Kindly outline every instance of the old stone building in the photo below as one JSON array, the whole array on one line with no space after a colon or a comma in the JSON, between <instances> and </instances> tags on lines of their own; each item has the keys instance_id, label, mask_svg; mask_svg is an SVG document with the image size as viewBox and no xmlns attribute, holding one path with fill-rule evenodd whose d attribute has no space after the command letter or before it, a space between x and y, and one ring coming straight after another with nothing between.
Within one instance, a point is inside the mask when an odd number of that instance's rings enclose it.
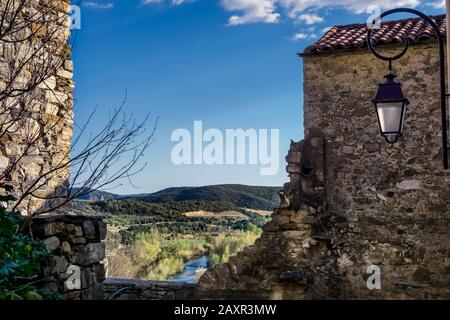
<instances>
[{"instance_id":1,"label":"old stone building","mask_svg":"<svg viewBox=\"0 0 450 320\"><path fill-rule=\"evenodd\" d=\"M14 193L17 199L31 190L18 209L24 214L35 212L45 205L48 198L52 198L56 190L66 187L69 176L69 165L64 165L69 157L72 135L73 113L73 96L74 84L72 80L73 65L69 59L70 53L69 39L71 21L69 15L71 9L69 0L49 0L45 1L27 1L25 7L20 7L20 1L13 6L5 7L8 2L1 1L1 10L6 18L2 20L0 36L0 100L1 104L0 121L0 183L14 186ZM38 176L44 177L37 181Z\"/></svg>"},{"instance_id":2,"label":"old stone building","mask_svg":"<svg viewBox=\"0 0 450 320\"><path fill-rule=\"evenodd\" d=\"M395 71L404 86L404 92L411 102L408 112L403 139L392 145L386 143L380 134L376 116L371 101L387 70L387 64L374 57L366 47L366 25L335 26L301 55L304 65L304 122L305 139L297 143L293 142L287 158L290 181L280 194L281 204L255 244L232 258L229 263L217 266L205 273L197 287L179 285L120 283L113 281L105 288L112 293L130 287L130 297L135 299L214 298L322 299L385 298L450 298L450 233L449 229L450 189L450 171L442 170L441 155L437 49L430 26L420 19L409 19L386 23L381 30L374 32L375 43L382 46L387 53L397 52L403 35L407 35L412 44L406 55L394 64ZM22 103L16 104L4 99L6 105L20 108L33 102L31 109L20 125L5 130L4 126L15 113L0 114L0 173L5 174L1 182L11 183L19 194L29 188L38 176L56 166L69 155L72 134L73 98L72 63L67 60L70 0L54 0L49 16L57 18L44 25L32 24L23 33L34 35L20 45L12 46L0 41L0 98L13 79L16 87L32 82L33 74L48 62L64 56L64 60ZM103 299L104 268L101 263L105 255L104 244L106 225L98 218L53 216L37 218L32 225L34 234L43 239L55 256L51 264L45 267L45 275L56 277L66 299ZM35 211L45 204L43 198L66 185L70 170L67 166L47 180L21 207L24 213ZM11 72L16 67L11 61L51 35L50 50L14 77ZM381 289L368 289L369 266L378 266L381 271ZM67 278L75 269L80 275L80 282L68 287ZM37 134L40 142L24 153L23 147ZM445 35L445 19L441 16L434 18ZM30 1L30 13L42 1ZM52 26L52 21L62 21L56 30ZM18 158L13 170L7 171Z\"/></svg>"},{"instance_id":3,"label":"old stone building","mask_svg":"<svg viewBox=\"0 0 450 320\"><path fill-rule=\"evenodd\" d=\"M403 139L393 145L387 144L381 136L372 100L388 69L387 63L376 58L367 48L366 39L367 28L365 24L334 27L301 54L304 67L304 120L305 140L292 144L287 158L290 181L283 190L281 207L274 213L272 222L265 226L263 235L254 245L231 259L229 263L212 268L200 279L200 289L225 294L244 291L257 297L293 299L368 298L450 298L450 171L442 169L441 132L440 128L438 51L431 27L419 18L387 22L373 34L373 42L389 56L401 49L402 35L410 39L410 48L405 56L394 63L394 70L402 84L405 95L410 101ZM381 288L370 290L366 284L374 265L381 269ZM435 20L444 36L446 28L445 17L437 16Z\"/></svg>"}]
</instances>

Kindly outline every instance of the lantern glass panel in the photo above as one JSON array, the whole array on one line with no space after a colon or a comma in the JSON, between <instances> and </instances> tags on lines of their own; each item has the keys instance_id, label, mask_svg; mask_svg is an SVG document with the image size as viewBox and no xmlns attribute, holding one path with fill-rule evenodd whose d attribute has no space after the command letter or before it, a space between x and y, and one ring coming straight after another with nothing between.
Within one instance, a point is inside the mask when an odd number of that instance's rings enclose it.
<instances>
[{"instance_id":1,"label":"lantern glass panel","mask_svg":"<svg viewBox=\"0 0 450 320\"><path fill-rule=\"evenodd\" d=\"M403 131L404 114L407 108L403 108L404 101L400 102L377 103L377 110L381 129L382 133L401 133L402 129Z\"/></svg>"}]
</instances>

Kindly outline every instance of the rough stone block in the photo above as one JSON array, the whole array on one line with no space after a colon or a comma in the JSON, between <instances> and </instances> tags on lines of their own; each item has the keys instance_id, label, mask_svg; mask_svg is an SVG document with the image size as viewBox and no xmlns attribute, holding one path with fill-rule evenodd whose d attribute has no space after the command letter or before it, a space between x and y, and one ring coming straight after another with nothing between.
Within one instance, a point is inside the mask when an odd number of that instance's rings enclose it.
<instances>
[{"instance_id":1,"label":"rough stone block","mask_svg":"<svg viewBox=\"0 0 450 320\"><path fill-rule=\"evenodd\" d=\"M96 276L93 272L90 266L85 268L83 268L81 272L81 289L86 289L96 284Z\"/></svg>"},{"instance_id":2,"label":"rough stone block","mask_svg":"<svg viewBox=\"0 0 450 320\"><path fill-rule=\"evenodd\" d=\"M99 221L97 222L98 228L98 240L100 241L105 239L107 234L107 224L103 221Z\"/></svg>"},{"instance_id":3,"label":"rough stone block","mask_svg":"<svg viewBox=\"0 0 450 320\"><path fill-rule=\"evenodd\" d=\"M65 257L63 256L54 256L52 261L50 265L50 274L57 274L58 276L65 273L69 264L69 263Z\"/></svg>"},{"instance_id":4,"label":"rough stone block","mask_svg":"<svg viewBox=\"0 0 450 320\"><path fill-rule=\"evenodd\" d=\"M378 152L382 149L381 148L379 144L370 143L367 143L364 145L364 149L369 153L373 153Z\"/></svg>"},{"instance_id":5,"label":"rough stone block","mask_svg":"<svg viewBox=\"0 0 450 320\"><path fill-rule=\"evenodd\" d=\"M73 62L70 60L66 60L64 64L64 68L68 71L72 72L73 70Z\"/></svg>"},{"instance_id":6,"label":"rough stone block","mask_svg":"<svg viewBox=\"0 0 450 320\"><path fill-rule=\"evenodd\" d=\"M77 291L71 291L64 294L66 300L80 300L81 296L81 291L79 290L75 290Z\"/></svg>"},{"instance_id":7,"label":"rough stone block","mask_svg":"<svg viewBox=\"0 0 450 320\"><path fill-rule=\"evenodd\" d=\"M416 180L406 180L397 184L396 187L401 190L413 190L422 189L422 185L420 181Z\"/></svg>"},{"instance_id":8,"label":"rough stone block","mask_svg":"<svg viewBox=\"0 0 450 320\"><path fill-rule=\"evenodd\" d=\"M72 243L76 245L79 244L85 244L87 242L85 238L83 237L76 237L72 235L70 236L69 237L69 238Z\"/></svg>"},{"instance_id":9,"label":"rough stone block","mask_svg":"<svg viewBox=\"0 0 450 320\"><path fill-rule=\"evenodd\" d=\"M44 232L45 236L49 236L57 234L63 232L63 231L65 228L65 224L62 222L52 222L54 223L49 223L45 225L44 226Z\"/></svg>"},{"instance_id":10,"label":"rough stone block","mask_svg":"<svg viewBox=\"0 0 450 320\"><path fill-rule=\"evenodd\" d=\"M72 72L65 70L59 70L57 73L57 75L63 78L67 79L71 79L73 75Z\"/></svg>"},{"instance_id":11,"label":"rough stone block","mask_svg":"<svg viewBox=\"0 0 450 320\"><path fill-rule=\"evenodd\" d=\"M96 235L96 229L92 221L91 220L87 220L83 222L83 226L84 236L88 239L92 240L97 238Z\"/></svg>"},{"instance_id":12,"label":"rough stone block","mask_svg":"<svg viewBox=\"0 0 450 320\"><path fill-rule=\"evenodd\" d=\"M55 236L51 236L53 237L48 238L43 241L47 249L47 250L52 251L56 250L59 246L60 244L60 240Z\"/></svg>"},{"instance_id":13,"label":"rough stone block","mask_svg":"<svg viewBox=\"0 0 450 320\"><path fill-rule=\"evenodd\" d=\"M299 164L301 163L301 153L299 152L290 152L286 158L286 161L290 163Z\"/></svg>"},{"instance_id":14,"label":"rough stone block","mask_svg":"<svg viewBox=\"0 0 450 320\"><path fill-rule=\"evenodd\" d=\"M75 235L78 237L82 237L83 235L83 230L81 226L76 226L74 227L75 233Z\"/></svg>"},{"instance_id":15,"label":"rough stone block","mask_svg":"<svg viewBox=\"0 0 450 320\"><path fill-rule=\"evenodd\" d=\"M289 222L289 216L277 214L277 215L274 216L272 220L275 225L281 225L288 224Z\"/></svg>"},{"instance_id":16,"label":"rough stone block","mask_svg":"<svg viewBox=\"0 0 450 320\"><path fill-rule=\"evenodd\" d=\"M349 155L354 153L354 149L352 147L348 146L343 146L342 148L342 152L343 154L347 154Z\"/></svg>"},{"instance_id":17,"label":"rough stone block","mask_svg":"<svg viewBox=\"0 0 450 320\"><path fill-rule=\"evenodd\" d=\"M106 278L106 272L104 264L100 263L92 265L92 270L93 272L96 276L97 282L103 282Z\"/></svg>"},{"instance_id":18,"label":"rough stone block","mask_svg":"<svg viewBox=\"0 0 450 320\"><path fill-rule=\"evenodd\" d=\"M289 165L286 167L287 172L291 174L295 173L300 174L301 172L301 168L299 166L291 164L287 164Z\"/></svg>"},{"instance_id":19,"label":"rough stone block","mask_svg":"<svg viewBox=\"0 0 450 320\"><path fill-rule=\"evenodd\" d=\"M431 279L431 273L429 269L422 267L418 267L414 273L413 276L413 280L420 282L429 282Z\"/></svg>"},{"instance_id":20,"label":"rough stone block","mask_svg":"<svg viewBox=\"0 0 450 320\"><path fill-rule=\"evenodd\" d=\"M2 173L5 169L6 170L9 165L9 159L7 157L1 156L0 157L0 171L2 171Z\"/></svg>"},{"instance_id":21,"label":"rough stone block","mask_svg":"<svg viewBox=\"0 0 450 320\"><path fill-rule=\"evenodd\" d=\"M105 245L102 243L89 243L81 248L78 252L72 251L72 260L75 264L79 264L85 266L100 262L105 258Z\"/></svg>"},{"instance_id":22,"label":"rough stone block","mask_svg":"<svg viewBox=\"0 0 450 320\"><path fill-rule=\"evenodd\" d=\"M295 240L299 239L303 239L303 238L310 233L308 232L310 231L289 230L291 231L285 231L282 233L284 237Z\"/></svg>"},{"instance_id":23,"label":"rough stone block","mask_svg":"<svg viewBox=\"0 0 450 320\"><path fill-rule=\"evenodd\" d=\"M103 296L105 295L104 293L103 286L100 284L96 284L95 286L81 291L81 299L84 300L102 300L106 297Z\"/></svg>"},{"instance_id":24,"label":"rough stone block","mask_svg":"<svg viewBox=\"0 0 450 320\"><path fill-rule=\"evenodd\" d=\"M66 253L67 253L71 252L71 248L70 244L66 241L63 241L61 244L62 251Z\"/></svg>"}]
</instances>

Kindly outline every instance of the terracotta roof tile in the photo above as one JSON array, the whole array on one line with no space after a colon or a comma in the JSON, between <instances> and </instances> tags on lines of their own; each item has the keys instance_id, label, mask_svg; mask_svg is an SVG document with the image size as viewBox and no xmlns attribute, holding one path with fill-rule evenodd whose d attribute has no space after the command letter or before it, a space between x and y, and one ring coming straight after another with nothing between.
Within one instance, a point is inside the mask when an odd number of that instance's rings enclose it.
<instances>
[{"instance_id":1,"label":"terracotta roof tile","mask_svg":"<svg viewBox=\"0 0 450 320\"><path fill-rule=\"evenodd\" d=\"M347 49L357 49L367 47L366 39L367 31L367 24L353 24L351 25L335 26L328 31L316 42L305 49L302 55L309 55L337 51ZM410 43L434 39L435 35L431 25L420 18L411 18L400 20L383 22L380 30L375 30L372 34L372 40L374 45L392 44L397 43L402 43L405 36L409 39ZM431 17L436 23L440 29L441 34L446 37L446 20L445 15L440 15Z\"/></svg>"}]
</instances>

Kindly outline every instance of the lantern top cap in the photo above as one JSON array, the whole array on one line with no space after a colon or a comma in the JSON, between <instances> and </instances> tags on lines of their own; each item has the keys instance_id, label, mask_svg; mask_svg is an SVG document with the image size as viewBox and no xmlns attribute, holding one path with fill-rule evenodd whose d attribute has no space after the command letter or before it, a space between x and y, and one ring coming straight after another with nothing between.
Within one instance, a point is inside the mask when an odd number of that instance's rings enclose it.
<instances>
[{"instance_id":1,"label":"lantern top cap","mask_svg":"<svg viewBox=\"0 0 450 320\"><path fill-rule=\"evenodd\" d=\"M386 79L385 83L397 83L395 84L400 83L395 81L395 78L397 78L397 75L396 75L391 72L390 73L385 75L384 78Z\"/></svg>"},{"instance_id":2,"label":"lantern top cap","mask_svg":"<svg viewBox=\"0 0 450 320\"><path fill-rule=\"evenodd\" d=\"M373 99L373 103L379 103L400 102L404 102L409 105L408 99L404 96L401 83L397 81L395 81L396 75L390 72L390 73L384 76L385 82L379 85L379 87L375 99Z\"/></svg>"}]
</instances>

